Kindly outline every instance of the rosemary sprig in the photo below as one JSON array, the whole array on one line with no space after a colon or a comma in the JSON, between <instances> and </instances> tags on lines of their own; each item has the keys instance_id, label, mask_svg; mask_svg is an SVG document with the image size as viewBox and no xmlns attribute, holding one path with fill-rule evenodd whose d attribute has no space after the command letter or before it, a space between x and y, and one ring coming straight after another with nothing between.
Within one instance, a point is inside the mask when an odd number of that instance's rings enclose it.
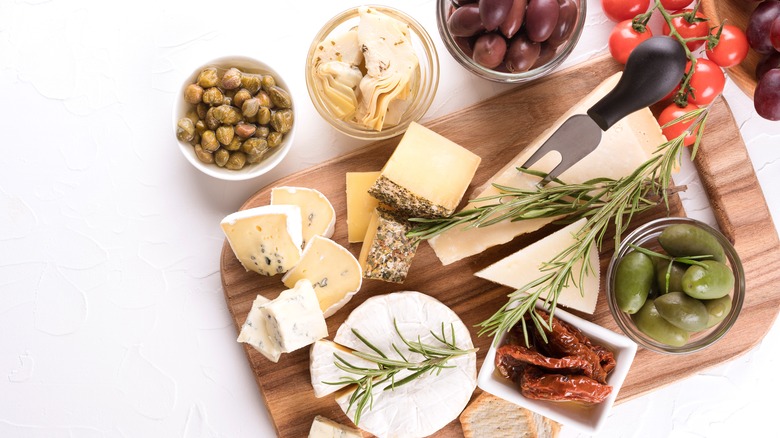
<instances>
[{"instance_id":1,"label":"rosemary sprig","mask_svg":"<svg viewBox=\"0 0 780 438\"><path fill-rule=\"evenodd\" d=\"M673 263L678 262L689 265L694 265L699 266L705 269L709 269L709 266L699 260L712 258L712 255L703 255L679 257L675 257L653 251L647 248L631 244L630 243L629 247L648 256L662 259L670 261L667 266L664 277L664 293L670 292L671 270L672 272Z\"/></svg>"},{"instance_id":2,"label":"rosemary sprig","mask_svg":"<svg viewBox=\"0 0 780 438\"><path fill-rule=\"evenodd\" d=\"M397 345L392 344L393 349L400 359L392 359L360 334L356 329L352 329L353 334L365 345L377 354L352 351L353 355L376 364L377 368L367 368L354 365L338 354L334 352L334 363L340 369L350 374L350 376L342 376L338 381L322 383L337 385L357 385L350 397L347 413L355 406L354 424L358 425L362 414L367 406L369 410L373 407L373 387L389 382L382 390L391 390L410 382L427 373L440 373L442 369L452 367L446 364L450 359L476 352L478 348L462 349L456 346L454 326L450 325L450 337L448 341L444 323L441 324L441 331L440 335L430 330L430 334L442 345L433 345L422 342L418 335L417 341L407 340L400 332L395 319L394 322L395 330L409 352L418 354L422 356L422 361L410 361ZM412 372L399 380L395 377L401 372L406 370Z\"/></svg>"},{"instance_id":3,"label":"rosemary sprig","mask_svg":"<svg viewBox=\"0 0 780 438\"><path fill-rule=\"evenodd\" d=\"M541 266L542 275L509 294L507 303L488 319L479 324L479 335L493 335L506 332L519 323L522 327L526 345L529 342L524 315L528 314L537 328L549 327L560 292L571 283L579 286L593 270L588 261L590 251L601 247L604 236L609 226L614 224L616 249L633 216L662 203L668 208L668 198L673 172L679 165L686 135L696 132L696 140L692 148L692 159L696 155L709 109L704 108L692 111L672 121L668 125L684 121L693 120L689 128L676 138L660 145L653 156L637 168L631 175L617 180L607 179L592 180L581 184L564 184L560 181L534 190L527 190L496 186L502 193L491 198L497 202L464 211L449 218L439 219L411 219L416 225L409 234L425 239L433 237L455 226L476 227L487 226L505 220L522 220L531 218L565 216L564 221L571 222L584 217L588 221L575 236L575 242ZM542 298L551 318L547 321L536 312L535 303ZM584 267L575 279L573 269L581 261Z\"/></svg>"}]
</instances>

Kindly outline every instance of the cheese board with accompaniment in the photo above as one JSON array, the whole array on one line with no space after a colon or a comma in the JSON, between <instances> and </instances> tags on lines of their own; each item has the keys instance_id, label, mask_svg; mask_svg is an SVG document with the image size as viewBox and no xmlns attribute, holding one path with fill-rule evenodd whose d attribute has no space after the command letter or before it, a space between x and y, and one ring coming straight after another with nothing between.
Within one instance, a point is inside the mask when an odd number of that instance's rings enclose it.
<instances>
[{"instance_id":1,"label":"cheese board with accompaniment","mask_svg":"<svg viewBox=\"0 0 780 438\"><path fill-rule=\"evenodd\" d=\"M737 127L725 102L719 98L711 108L706 132L695 161L721 229L739 252L745 270L746 294L740 317L729 332L712 348L685 356L667 356L640 348L616 397L616 403L637 397L745 353L760 341L777 315L780 298L774 287L780 276L780 246L771 218ZM609 58L600 58L505 93L453 114L425 123L428 128L465 147L482 159L464 199L469 199L490 176L510 165L517 155L548 128L549 122L558 119L621 67ZM468 329L477 352L477 367L481 366L492 340L489 336L477 336L477 324L487 319L506 303L508 294L514 290L473 275L497 261L536 241L560 227L548 225L472 256L443 265L428 243L421 243L403 284L366 279L357 293L326 321L330 339L354 309L372 297L400 291L420 291L438 300L454 311ZM308 348L282 355L275 364L249 346L243 346L279 436L286 437L306 436L316 415L351 424L333 397L316 398L311 383ZM389 159L400 139L392 138L368 146L355 152L284 178L260 190L241 206L241 211L270 204L272 188L282 186L315 188L330 200L336 213L335 231L331 238L358 257L361 244L348 243L346 216L346 173L351 172L372 172L380 170ZM258 294L273 300L286 288L278 276L267 277L246 271L226 242L220 259L222 282L227 303L237 329L241 328ZM619 334L604 295L605 273L614 248L609 234L599 252L601 286L594 313L574 312L578 316ZM657 217L685 215L679 196L669 197L669 211L660 206L633 218L632 228ZM464 436L457 418L433 436Z\"/></svg>"}]
</instances>

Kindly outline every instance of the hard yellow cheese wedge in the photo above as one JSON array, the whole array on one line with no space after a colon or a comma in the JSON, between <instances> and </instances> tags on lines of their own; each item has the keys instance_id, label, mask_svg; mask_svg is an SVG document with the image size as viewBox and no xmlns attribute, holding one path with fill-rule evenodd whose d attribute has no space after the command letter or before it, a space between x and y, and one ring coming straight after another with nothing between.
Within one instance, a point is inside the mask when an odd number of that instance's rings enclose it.
<instances>
[{"instance_id":1,"label":"hard yellow cheese wedge","mask_svg":"<svg viewBox=\"0 0 780 438\"><path fill-rule=\"evenodd\" d=\"M362 242L365 236L372 211L380 204L378 200L369 195L368 190L374 183L380 174L379 170L374 172L346 172L347 219L348 233L348 241L351 243Z\"/></svg>"}]
</instances>

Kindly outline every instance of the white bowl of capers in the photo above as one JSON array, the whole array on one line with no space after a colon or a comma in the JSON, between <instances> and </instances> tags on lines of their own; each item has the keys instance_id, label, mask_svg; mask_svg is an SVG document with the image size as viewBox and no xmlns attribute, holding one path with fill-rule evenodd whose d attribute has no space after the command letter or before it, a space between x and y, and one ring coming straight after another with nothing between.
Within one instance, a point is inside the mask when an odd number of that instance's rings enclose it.
<instances>
[{"instance_id":1,"label":"white bowl of capers","mask_svg":"<svg viewBox=\"0 0 780 438\"><path fill-rule=\"evenodd\" d=\"M277 72L268 65L256 59L240 56L228 56L212 60L197 68L184 82L176 98L173 114L174 133L182 153L191 164L203 172L213 177L225 180L243 180L260 176L275 167L285 156L291 147L295 130L293 100L288 86Z\"/></svg>"}]
</instances>

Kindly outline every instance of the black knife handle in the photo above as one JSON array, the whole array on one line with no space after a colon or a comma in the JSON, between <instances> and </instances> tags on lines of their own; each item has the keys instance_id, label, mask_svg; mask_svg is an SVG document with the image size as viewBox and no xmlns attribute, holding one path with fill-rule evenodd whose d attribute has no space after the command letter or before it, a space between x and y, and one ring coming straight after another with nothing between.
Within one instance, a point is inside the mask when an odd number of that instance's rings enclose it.
<instances>
[{"instance_id":1,"label":"black knife handle","mask_svg":"<svg viewBox=\"0 0 780 438\"><path fill-rule=\"evenodd\" d=\"M638 45L631 53L627 61L623 74L614 89L589 109L587 113L601 129L605 131L624 117L638 110L656 103L670 93L680 82L684 74L687 60L685 51L679 42L671 37L663 36L656 36L648 39Z\"/></svg>"}]
</instances>

